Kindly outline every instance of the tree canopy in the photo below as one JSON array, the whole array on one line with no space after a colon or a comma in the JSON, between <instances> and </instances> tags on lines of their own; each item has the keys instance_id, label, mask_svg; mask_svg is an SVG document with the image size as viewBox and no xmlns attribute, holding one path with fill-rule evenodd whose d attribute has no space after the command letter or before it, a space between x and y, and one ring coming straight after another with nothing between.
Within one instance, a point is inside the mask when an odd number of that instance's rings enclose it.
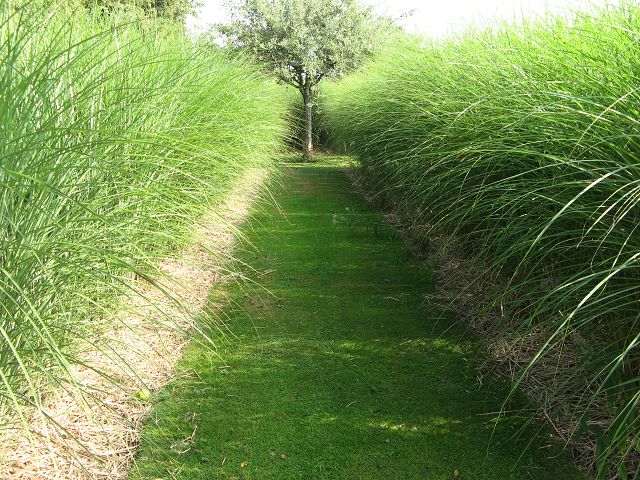
<instances>
[{"instance_id":1,"label":"tree canopy","mask_svg":"<svg viewBox=\"0 0 640 480\"><path fill-rule=\"evenodd\" d=\"M268 66L283 81L297 87L302 83L317 84L324 76L338 76L358 66L366 56L375 50L377 24L373 21L370 7L365 7L355 0L237 0L231 3L233 22L218 27L228 44L236 48L247 49Z\"/></svg>"}]
</instances>

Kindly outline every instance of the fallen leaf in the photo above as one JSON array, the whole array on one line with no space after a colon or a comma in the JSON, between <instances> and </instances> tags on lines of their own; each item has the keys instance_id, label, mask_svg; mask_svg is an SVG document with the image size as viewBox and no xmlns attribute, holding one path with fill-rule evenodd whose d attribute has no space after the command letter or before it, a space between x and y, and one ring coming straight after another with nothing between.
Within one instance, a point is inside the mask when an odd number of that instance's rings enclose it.
<instances>
[{"instance_id":1,"label":"fallen leaf","mask_svg":"<svg viewBox=\"0 0 640 480\"><path fill-rule=\"evenodd\" d=\"M457 478L458 477L460 476L460 473L458 469L454 469L453 476Z\"/></svg>"},{"instance_id":2,"label":"fallen leaf","mask_svg":"<svg viewBox=\"0 0 640 480\"><path fill-rule=\"evenodd\" d=\"M249 462L245 461L240 464L240 468L244 468L249 464L247 463Z\"/></svg>"},{"instance_id":3,"label":"fallen leaf","mask_svg":"<svg viewBox=\"0 0 640 480\"><path fill-rule=\"evenodd\" d=\"M283 452L280 456L280 457L282 460L286 460L287 458L285 454Z\"/></svg>"}]
</instances>

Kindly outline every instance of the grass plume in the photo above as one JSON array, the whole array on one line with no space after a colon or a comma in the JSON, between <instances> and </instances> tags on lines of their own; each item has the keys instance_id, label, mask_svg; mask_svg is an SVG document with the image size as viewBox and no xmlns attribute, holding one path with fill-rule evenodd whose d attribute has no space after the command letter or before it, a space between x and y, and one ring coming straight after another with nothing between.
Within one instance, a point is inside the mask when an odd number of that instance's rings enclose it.
<instances>
[{"instance_id":1,"label":"grass plume","mask_svg":"<svg viewBox=\"0 0 640 480\"><path fill-rule=\"evenodd\" d=\"M505 312L495 318L494 331L514 330L520 348L530 347L526 340L536 336L535 351L516 374L519 381L529 378L541 363L556 365L539 395L545 413L568 424L567 435L577 443L581 434L591 438L599 477L636 475L638 471L640 356L640 236L637 231L640 219L639 70L640 8L631 4L567 18L553 18L517 25L501 25L484 32L472 32L435 43L406 39L391 47L362 71L325 89L321 112L333 145L358 157L364 174L374 192L427 235L442 232L453 235L464 245L465 251L504 276L506 287L488 308Z\"/></svg>"},{"instance_id":2,"label":"grass plume","mask_svg":"<svg viewBox=\"0 0 640 480\"><path fill-rule=\"evenodd\" d=\"M4 2L0 8L0 197L0 405L3 415L16 415L26 404L40 409L48 391L57 388L80 388L66 373L80 359L79 352L101 346L101 333L107 329L124 297L135 295L135 277L159 286L159 259L169 257L188 242L201 214L224 198L233 183L253 166L268 166L270 157L279 149L286 131L286 102L280 88L240 58L231 59L217 47L199 44L177 26L154 20L140 20L124 11L108 16L93 16L60 3Z\"/></svg>"}]
</instances>

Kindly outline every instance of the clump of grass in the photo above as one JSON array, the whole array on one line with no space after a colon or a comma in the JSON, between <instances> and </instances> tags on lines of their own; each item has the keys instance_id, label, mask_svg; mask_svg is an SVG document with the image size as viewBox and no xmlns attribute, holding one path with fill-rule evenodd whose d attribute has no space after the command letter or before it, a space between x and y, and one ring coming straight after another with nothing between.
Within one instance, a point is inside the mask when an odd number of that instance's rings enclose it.
<instances>
[{"instance_id":1,"label":"clump of grass","mask_svg":"<svg viewBox=\"0 0 640 480\"><path fill-rule=\"evenodd\" d=\"M635 4L519 25L508 25L432 43L404 39L373 61L366 69L325 89L322 115L334 145L359 157L364 175L379 198L391 204L415 225L426 226L426 234L451 233L462 243L467 254L478 258L505 278L506 287L487 309L503 313L495 318L494 331L515 330L515 348L534 350L516 372L519 381L531 381L538 366L552 367L539 399L547 416L566 426L567 437L578 444L587 436L599 477L637 475L639 443L640 322L640 157L639 119L640 10Z\"/></svg>"},{"instance_id":2,"label":"clump of grass","mask_svg":"<svg viewBox=\"0 0 640 480\"><path fill-rule=\"evenodd\" d=\"M45 8L29 2L4 2L0 7L0 219L0 410L5 419L29 405L40 409L45 393L59 386L81 388L64 374L78 361L78 352L100 346L100 333L108 328L109 316L127 296L136 295L134 278L143 278L160 289L158 259L168 257L188 242L199 217L207 208L222 200L231 185L251 167L266 166L280 147L286 130L285 114L287 106L281 89L241 59L232 59L215 47L197 44L177 26L128 16L126 12L102 18L68 10L64 3L48 2Z\"/></svg>"}]
</instances>

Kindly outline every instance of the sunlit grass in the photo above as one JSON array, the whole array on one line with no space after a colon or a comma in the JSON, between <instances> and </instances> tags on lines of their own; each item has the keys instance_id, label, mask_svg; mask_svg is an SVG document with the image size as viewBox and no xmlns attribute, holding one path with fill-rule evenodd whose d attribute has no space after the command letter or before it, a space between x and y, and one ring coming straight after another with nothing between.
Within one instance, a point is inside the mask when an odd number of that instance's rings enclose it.
<instances>
[{"instance_id":1,"label":"sunlit grass","mask_svg":"<svg viewBox=\"0 0 640 480\"><path fill-rule=\"evenodd\" d=\"M187 243L200 215L223 198L230 187L251 166L268 166L273 153L279 149L285 132L284 112L286 107L280 88L240 59L231 59L214 47L196 44L176 26L125 16L94 18L62 3L41 8L30 2L4 2L0 8L0 234L0 405L5 416L29 404L39 408L43 394L64 383L80 389L64 373L79 359L78 352L101 347L100 335L114 320L108 314L116 310L124 297L136 295L134 277L154 283L159 274L158 259L170 256Z\"/></svg>"},{"instance_id":2,"label":"sunlit grass","mask_svg":"<svg viewBox=\"0 0 640 480\"><path fill-rule=\"evenodd\" d=\"M179 364L180 376L158 395L143 434L141 451L132 469L131 480L150 480L167 476L182 480L237 479L445 479L462 478L487 480L584 479L554 439L536 423L526 426L527 418L508 416L495 421L509 386L488 376L480 386L471 359L476 346L460 327L423 302L423 295L433 290L433 272L420 262L379 212L354 190L333 157L318 156L315 163L286 168L281 187L271 189L278 204L268 201L242 225L248 240L237 252L246 281L219 292L228 296L224 306L231 334L220 341L221 359L211 359L206 350L193 343ZM334 217L350 211L357 222L333 222ZM524 439L514 439L514 433L525 427Z\"/></svg>"},{"instance_id":3,"label":"sunlit grass","mask_svg":"<svg viewBox=\"0 0 640 480\"><path fill-rule=\"evenodd\" d=\"M582 15L571 20L556 19L520 26L503 26L491 32L467 34L439 43L400 42L358 74L326 88L321 113L335 146L359 157L364 175L379 198L393 205L409 223L427 228L426 234L444 232L458 237L469 254L477 256L506 278L507 289L490 307L504 313L495 329L515 329L522 340L531 333L547 335L537 346L540 350L518 373L523 378L543 363L552 367L544 393L538 388L546 413L567 423L575 441L586 430L597 443L598 472L605 477L613 464L626 479L624 463L637 469L640 371L638 365L640 294L640 164L639 117L640 11L636 5L603 11L595 16Z\"/></svg>"}]
</instances>

